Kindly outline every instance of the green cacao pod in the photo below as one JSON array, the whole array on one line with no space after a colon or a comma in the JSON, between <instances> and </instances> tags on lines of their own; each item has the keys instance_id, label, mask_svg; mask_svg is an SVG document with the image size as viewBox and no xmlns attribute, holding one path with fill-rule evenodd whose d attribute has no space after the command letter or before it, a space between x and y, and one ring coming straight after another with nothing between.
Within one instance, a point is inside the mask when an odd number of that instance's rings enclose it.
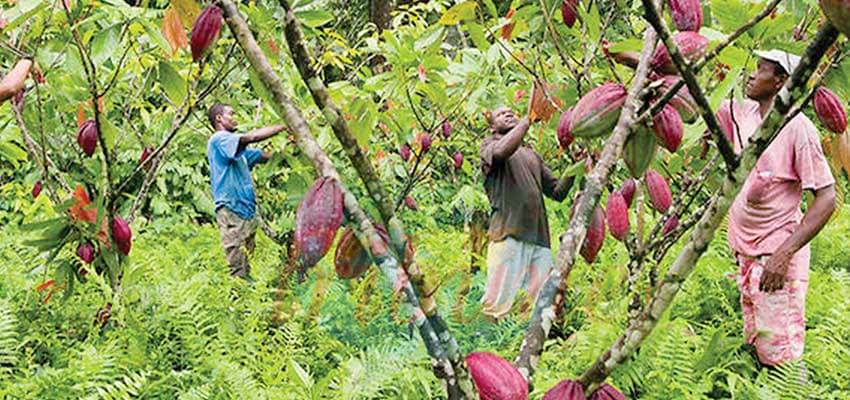
<instances>
[{"instance_id":1,"label":"green cacao pod","mask_svg":"<svg viewBox=\"0 0 850 400\"><path fill-rule=\"evenodd\" d=\"M642 176L649 166L654 158L657 150L657 141L653 132L644 126L634 128L630 134L626 141L623 151L623 158L632 176L638 178Z\"/></svg>"},{"instance_id":2,"label":"green cacao pod","mask_svg":"<svg viewBox=\"0 0 850 400\"><path fill-rule=\"evenodd\" d=\"M572 110L569 132L573 137L597 137L609 134L616 124L627 95L626 87L617 83L605 83L589 92L581 98Z\"/></svg>"}]
</instances>

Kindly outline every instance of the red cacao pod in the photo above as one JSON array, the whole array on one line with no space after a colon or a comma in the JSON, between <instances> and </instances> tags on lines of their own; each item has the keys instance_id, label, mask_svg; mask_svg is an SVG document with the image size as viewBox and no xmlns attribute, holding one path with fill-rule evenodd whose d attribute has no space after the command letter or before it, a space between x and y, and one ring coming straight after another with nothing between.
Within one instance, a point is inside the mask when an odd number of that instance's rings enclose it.
<instances>
[{"instance_id":1,"label":"red cacao pod","mask_svg":"<svg viewBox=\"0 0 850 400\"><path fill-rule=\"evenodd\" d=\"M453 128L450 122L446 119L447 120L444 120L441 127L443 136L445 139L449 139L453 130Z\"/></svg>"},{"instance_id":2,"label":"red cacao pod","mask_svg":"<svg viewBox=\"0 0 850 400\"><path fill-rule=\"evenodd\" d=\"M418 205L416 201L410 196L406 196L404 200L404 204L410 209L415 211L418 210Z\"/></svg>"},{"instance_id":3,"label":"red cacao pod","mask_svg":"<svg viewBox=\"0 0 850 400\"><path fill-rule=\"evenodd\" d=\"M625 201L627 205L627 207L631 207L634 195L636 191L636 182L634 178L627 178L623 183L619 190Z\"/></svg>"},{"instance_id":4,"label":"red cacao pod","mask_svg":"<svg viewBox=\"0 0 850 400\"><path fill-rule=\"evenodd\" d=\"M659 143L670 152L673 153L680 147L684 133L684 129L682 120L679 114L674 107L667 103L658 114L653 117L653 131Z\"/></svg>"},{"instance_id":5,"label":"red cacao pod","mask_svg":"<svg viewBox=\"0 0 850 400\"><path fill-rule=\"evenodd\" d=\"M703 56L708 46L708 39L697 32L690 32L686 31L676 33L674 37L674 41L686 61L691 62ZM676 69L665 46L661 42L656 49L650 62L653 69L659 71L667 73L675 73Z\"/></svg>"},{"instance_id":6,"label":"red cacao pod","mask_svg":"<svg viewBox=\"0 0 850 400\"><path fill-rule=\"evenodd\" d=\"M94 120L87 120L78 128L77 137L77 141L86 156L91 157L94 153L97 145L99 133L96 124Z\"/></svg>"},{"instance_id":7,"label":"red cacao pod","mask_svg":"<svg viewBox=\"0 0 850 400\"><path fill-rule=\"evenodd\" d=\"M91 264L94 259L94 248L90 243L86 242L79 245L76 253L79 258L86 264Z\"/></svg>"},{"instance_id":8,"label":"red cacao pod","mask_svg":"<svg viewBox=\"0 0 850 400\"><path fill-rule=\"evenodd\" d=\"M190 45L194 63L203 58L216 42L220 33L222 22L222 14L220 8L214 5L206 8L202 11L195 21L190 36Z\"/></svg>"},{"instance_id":9,"label":"red cacao pod","mask_svg":"<svg viewBox=\"0 0 850 400\"><path fill-rule=\"evenodd\" d=\"M566 26L572 28L577 20L577 16L578 0L564 0L561 6L561 12L563 20Z\"/></svg>"},{"instance_id":10,"label":"red cacao pod","mask_svg":"<svg viewBox=\"0 0 850 400\"><path fill-rule=\"evenodd\" d=\"M572 380L563 380L554 386L545 393L542 400L585 400L586 398L583 386L579 382Z\"/></svg>"},{"instance_id":11,"label":"red cacao pod","mask_svg":"<svg viewBox=\"0 0 850 400\"><path fill-rule=\"evenodd\" d=\"M698 107L695 100L688 90L686 86L682 86L679 90L670 100L668 104L672 105L679 113L681 118L684 122L691 123L695 122L699 116ZM660 80L660 95L662 95L668 91L668 90L682 79L676 75L664 75Z\"/></svg>"},{"instance_id":12,"label":"red cacao pod","mask_svg":"<svg viewBox=\"0 0 850 400\"><path fill-rule=\"evenodd\" d=\"M364 249L351 228L346 228L338 242L334 259L334 265L337 275L341 279L351 279L359 277L370 267L373 262L368 251ZM414 249L410 240L407 240L404 257L402 262L404 269L412 263L414 256ZM373 225L383 240L389 244L389 238L387 233L383 226L379 225Z\"/></svg>"},{"instance_id":13,"label":"red cacao pod","mask_svg":"<svg viewBox=\"0 0 850 400\"><path fill-rule=\"evenodd\" d=\"M469 372L481 400L526 400L528 396L528 387L527 383L518 370L509 362L494 354L483 352L474 352L467 355L466 361Z\"/></svg>"},{"instance_id":14,"label":"red cacao pod","mask_svg":"<svg viewBox=\"0 0 850 400\"><path fill-rule=\"evenodd\" d=\"M132 238L132 232L127 222L121 216L114 216L112 223L112 236L120 252L127 256L131 250Z\"/></svg>"},{"instance_id":15,"label":"red cacao pod","mask_svg":"<svg viewBox=\"0 0 850 400\"><path fill-rule=\"evenodd\" d=\"M652 206L658 211L662 213L666 212L672 204L672 197L670 189L666 180L657 172L653 170L649 170L646 174L645 179L646 186Z\"/></svg>"},{"instance_id":16,"label":"red cacao pod","mask_svg":"<svg viewBox=\"0 0 850 400\"><path fill-rule=\"evenodd\" d=\"M819 0L819 5L827 19L842 33L846 35L850 35L850 1L846 0Z\"/></svg>"},{"instance_id":17,"label":"red cacao pod","mask_svg":"<svg viewBox=\"0 0 850 400\"><path fill-rule=\"evenodd\" d=\"M597 206L591 218L591 221L587 231L586 237L582 246L580 253L587 263L593 263L597 255L603 244L606 230L605 221L605 213L601 207Z\"/></svg>"},{"instance_id":18,"label":"red cacao pod","mask_svg":"<svg viewBox=\"0 0 850 400\"><path fill-rule=\"evenodd\" d=\"M663 227L662 234L665 236L671 232L677 227L679 223L679 218L675 215L673 215L668 218Z\"/></svg>"},{"instance_id":19,"label":"red cacao pod","mask_svg":"<svg viewBox=\"0 0 850 400\"><path fill-rule=\"evenodd\" d=\"M411 150L410 146L406 143L401 146L399 153L401 157L405 162L409 160L411 157Z\"/></svg>"},{"instance_id":20,"label":"red cacao pod","mask_svg":"<svg viewBox=\"0 0 850 400\"><path fill-rule=\"evenodd\" d=\"M341 189L334 179L327 177L319 177L305 194L297 208L294 234L295 248L301 271L305 271L316 264L329 250L343 219L343 194Z\"/></svg>"},{"instance_id":21,"label":"red cacao pod","mask_svg":"<svg viewBox=\"0 0 850 400\"><path fill-rule=\"evenodd\" d=\"M456 152L453 156L453 162L454 168L455 170L459 170L462 166L464 158L463 159L463 154L459 152Z\"/></svg>"},{"instance_id":22,"label":"red cacao pod","mask_svg":"<svg viewBox=\"0 0 850 400\"><path fill-rule=\"evenodd\" d=\"M619 241L623 241L626 237L629 231L629 226L628 207L623 195L619 192L615 191L609 195L606 207L607 224L612 236Z\"/></svg>"},{"instance_id":23,"label":"red cacao pod","mask_svg":"<svg viewBox=\"0 0 850 400\"><path fill-rule=\"evenodd\" d=\"M580 99L573 109L570 120L569 133L575 137L597 137L610 133L616 124L627 94L626 88L622 84L614 83L605 83L589 92Z\"/></svg>"},{"instance_id":24,"label":"red cacao pod","mask_svg":"<svg viewBox=\"0 0 850 400\"><path fill-rule=\"evenodd\" d=\"M847 119L845 110L839 98L828 88L821 86L816 89L813 101L814 109L816 115L823 126L833 133L841 134L847 129Z\"/></svg>"},{"instance_id":25,"label":"red cacao pod","mask_svg":"<svg viewBox=\"0 0 850 400\"><path fill-rule=\"evenodd\" d=\"M141 156L139 162L141 164L145 162L150 156L153 152L154 150L152 146L146 146L141 154Z\"/></svg>"},{"instance_id":26,"label":"red cacao pod","mask_svg":"<svg viewBox=\"0 0 850 400\"><path fill-rule=\"evenodd\" d=\"M590 400L626 400L625 396L620 392L616 389L607 383L603 383L590 397Z\"/></svg>"},{"instance_id":27,"label":"red cacao pod","mask_svg":"<svg viewBox=\"0 0 850 400\"><path fill-rule=\"evenodd\" d=\"M558 143L562 149L567 149L570 144L574 141L574 137L570 133L570 127L572 112L572 108L569 108L561 114L556 130Z\"/></svg>"},{"instance_id":28,"label":"red cacao pod","mask_svg":"<svg viewBox=\"0 0 850 400\"><path fill-rule=\"evenodd\" d=\"M668 0L668 8L674 24L679 31L686 31L699 32L703 22L703 14L700 0Z\"/></svg>"},{"instance_id":29,"label":"red cacao pod","mask_svg":"<svg viewBox=\"0 0 850 400\"><path fill-rule=\"evenodd\" d=\"M622 156L633 178L642 176L651 163L655 156L657 148L657 142L654 135L649 129L644 126L639 126L633 128L625 143Z\"/></svg>"},{"instance_id":30,"label":"red cacao pod","mask_svg":"<svg viewBox=\"0 0 850 400\"><path fill-rule=\"evenodd\" d=\"M34 185L31 191L31 194L34 199L38 197L40 194L42 190L42 182L43 181L39 180Z\"/></svg>"},{"instance_id":31,"label":"red cacao pod","mask_svg":"<svg viewBox=\"0 0 850 400\"><path fill-rule=\"evenodd\" d=\"M431 146L432 142L432 138L431 137L428 133L424 132L420 134L418 139L420 147L420 152L422 155L426 154L429 150Z\"/></svg>"}]
</instances>

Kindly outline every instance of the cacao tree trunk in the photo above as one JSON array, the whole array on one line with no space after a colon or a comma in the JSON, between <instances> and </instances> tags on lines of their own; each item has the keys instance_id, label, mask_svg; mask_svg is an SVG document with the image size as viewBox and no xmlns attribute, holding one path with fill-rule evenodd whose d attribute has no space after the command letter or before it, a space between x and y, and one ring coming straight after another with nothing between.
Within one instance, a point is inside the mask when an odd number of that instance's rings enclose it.
<instances>
[{"instance_id":1,"label":"cacao tree trunk","mask_svg":"<svg viewBox=\"0 0 850 400\"><path fill-rule=\"evenodd\" d=\"M257 44L256 39L234 3L229 0L218 0L218 4L222 9L226 21L237 41L264 85L271 94L274 106L293 130L297 144L306 157L310 159L320 176L328 177L337 181L344 195L344 208L349 219L353 221L363 247L369 251L371 257L391 282L395 282L398 276L401 263L396 255L390 252L354 196L344 185L331 161L320 147L311 133L308 125L301 112L286 94L281 79L274 71L271 65ZM459 380L442 342L447 342L445 326L440 326L443 335L439 335L422 309L417 295L410 282L404 282L401 288L409 305L435 370L444 381L450 398L474 398L465 394L470 392L460 386L469 379ZM388 223L391 236L394 232L400 236L400 223ZM309 87L323 86L319 79L315 77L307 81ZM287 18L295 19L289 11ZM325 107L323 111L328 112L331 108Z\"/></svg>"},{"instance_id":2,"label":"cacao tree trunk","mask_svg":"<svg viewBox=\"0 0 850 400\"><path fill-rule=\"evenodd\" d=\"M555 308L557 294L561 291L575 261L576 256L586 235L591 215L594 211L613 167L619 157L634 120L635 112L640 106L639 94L644 88L649 68L649 61L655 48L656 34L648 29L644 39L644 45L633 82L615 128L606 143L599 161L587 178L586 186L579 196L574 215L570 223L570 227L562 238L555 262L555 266L539 292L530 323L515 363L520 372L530 381L552 324L557 314Z\"/></svg>"},{"instance_id":3,"label":"cacao tree trunk","mask_svg":"<svg viewBox=\"0 0 850 400\"><path fill-rule=\"evenodd\" d=\"M776 99L774 105L766 116L762 125L750 140L734 170L725 180L710 202L709 209L696 226L689 239L655 290L653 297L638 318L631 320L624 334L578 379L586 386L590 392L610 375L613 370L628 359L652 331L708 246L749 173L760 156L787 122L789 113L794 103L802 97L807 82L825 52L838 37L838 31L830 24L826 22L807 49L799 65ZM662 26L656 26L656 30L662 33Z\"/></svg>"}]
</instances>

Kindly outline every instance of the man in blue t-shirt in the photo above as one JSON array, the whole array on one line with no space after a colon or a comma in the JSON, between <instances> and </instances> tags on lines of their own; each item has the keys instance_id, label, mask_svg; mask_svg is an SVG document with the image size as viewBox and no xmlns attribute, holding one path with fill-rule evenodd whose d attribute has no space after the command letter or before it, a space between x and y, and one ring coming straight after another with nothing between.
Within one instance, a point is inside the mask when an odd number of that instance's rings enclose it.
<instances>
[{"instance_id":1,"label":"man in blue t-shirt","mask_svg":"<svg viewBox=\"0 0 850 400\"><path fill-rule=\"evenodd\" d=\"M225 104L216 104L207 111L209 120L216 132L208 140L208 159L210 166L211 185L216 211L217 221L226 258L230 266L231 274L250 281L250 266L243 245L249 252L253 251L255 233L258 224L255 217L256 211L256 198L250 171L255 165L266 161L271 157L271 153L249 148L248 144L262 141L276 135L285 128L284 124L261 128L244 134L236 134L237 122L233 119L233 108Z\"/></svg>"}]
</instances>

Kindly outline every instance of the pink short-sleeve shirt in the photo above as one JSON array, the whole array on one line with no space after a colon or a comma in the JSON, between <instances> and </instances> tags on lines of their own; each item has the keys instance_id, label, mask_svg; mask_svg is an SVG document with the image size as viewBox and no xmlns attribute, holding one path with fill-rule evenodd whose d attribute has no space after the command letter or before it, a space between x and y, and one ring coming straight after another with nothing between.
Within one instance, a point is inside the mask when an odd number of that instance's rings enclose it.
<instances>
[{"instance_id":1,"label":"pink short-sleeve shirt","mask_svg":"<svg viewBox=\"0 0 850 400\"><path fill-rule=\"evenodd\" d=\"M822 150L818 133L813 123L801 112L784 128L761 156L745 182L742 189L731 206L728 219L728 240L731 248L737 253L751 257L772 254L792 233L799 224L803 215L800 209L803 189L818 190L836 183ZM755 132L762 122L758 103L749 99L741 102L733 101L730 115L729 101L724 101L717 112L720 120L734 116L740 135L733 134L735 152L740 152L742 147ZM787 275L791 279L808 279L808 263L793 263ZM808 245L801 252L809 252Z\"/></svg>"}]
</instances>

